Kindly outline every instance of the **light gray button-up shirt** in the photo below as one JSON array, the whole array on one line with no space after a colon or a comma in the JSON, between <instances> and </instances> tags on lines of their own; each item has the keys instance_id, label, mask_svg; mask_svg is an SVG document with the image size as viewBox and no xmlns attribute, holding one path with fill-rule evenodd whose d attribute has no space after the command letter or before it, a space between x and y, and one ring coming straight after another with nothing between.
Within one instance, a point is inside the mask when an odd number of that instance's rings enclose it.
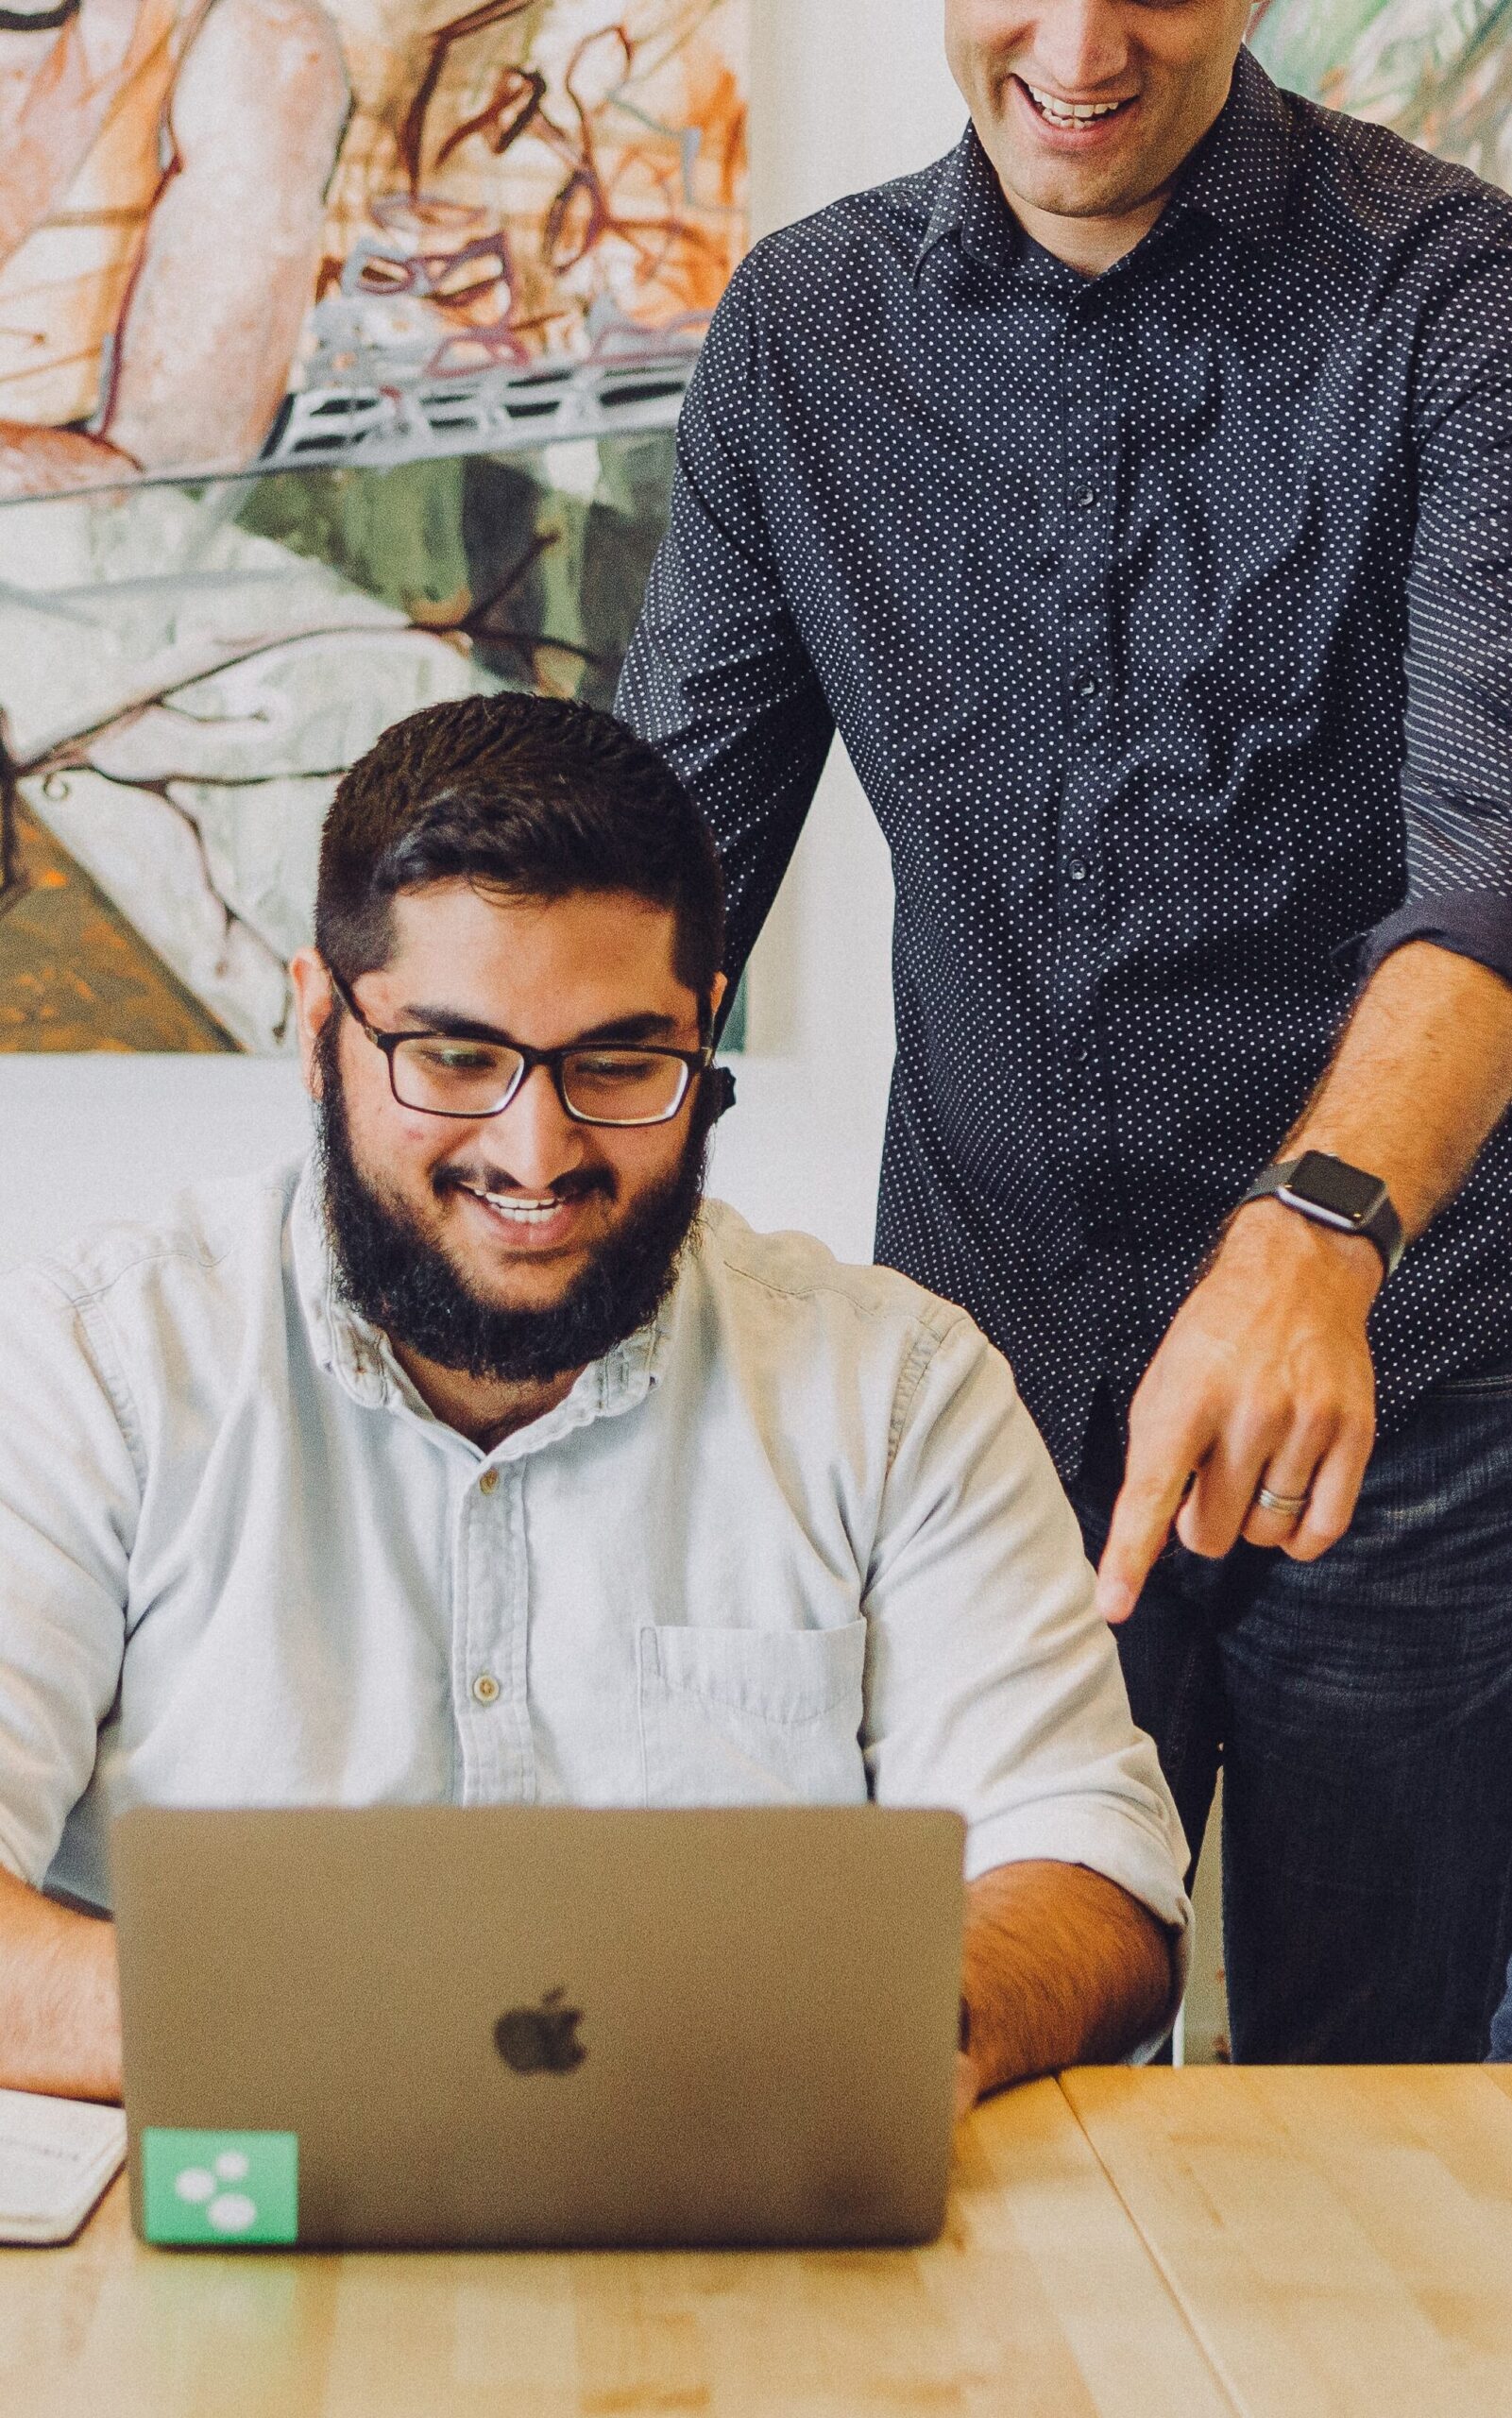
<instances>
[{"instance_id":1,"label":"light gray button-up shirt","mask_svg":"<svg viewBox=\"0 0 1512 2418\"><path fill-rule=\"evenodd\" d=\"M843 1267L807 1237L760 1235L711 1202L662 1317L583 1373L560 1406L484 1454L426 1409L381 1336L341 1305L309 1169L187 1194L163 1227L102 1229L62 1256L0 1279L0 1855L16 1873L107 1904L110 1819L132 1802L239 1805L448 1801L668 1805L858 1800L956 1806L969 1822L968 1872L1036 1856L1091 1865L1184 1929L1184 1841L1150 1743L1132 1727L1113 1642L1091 1609L1091 1580L1074 1518L1004 1362L964 1314L887 1269Z\"/></svg>"}]
</instances>

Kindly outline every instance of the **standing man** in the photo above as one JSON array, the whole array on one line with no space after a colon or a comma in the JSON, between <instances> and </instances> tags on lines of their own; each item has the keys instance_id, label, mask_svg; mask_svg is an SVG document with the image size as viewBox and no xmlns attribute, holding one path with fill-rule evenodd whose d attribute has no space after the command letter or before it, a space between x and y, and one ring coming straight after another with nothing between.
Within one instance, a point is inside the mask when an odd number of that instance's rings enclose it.
<instances>
[{"instance_id":1,"label":"standing man","mask_svg":"<svg viewBox=\"0 0 1512 2418\"><path fill-rule=\"evenodd\" d=\"M1465 172L1278 91L1241 46L1249 0L946 0L947 49L973 124L944 162L825 211L756 248L721 307L684 418L672 520L626 671L620 707L684 774L719 833L731 896L732 976L771 906L838 725L893 852L898 1048L879 1209L878 1255L965 1304L1006 1350L1076 1496L1140 1721L1154 1731L1194 1843L1224 1757L1231 2014L1239 2056L1421 2060L1482 2056L1512 1936L1512 1130L1499 1124L1512 1094L1512 203Z\"/></svg>"}]
</instances>

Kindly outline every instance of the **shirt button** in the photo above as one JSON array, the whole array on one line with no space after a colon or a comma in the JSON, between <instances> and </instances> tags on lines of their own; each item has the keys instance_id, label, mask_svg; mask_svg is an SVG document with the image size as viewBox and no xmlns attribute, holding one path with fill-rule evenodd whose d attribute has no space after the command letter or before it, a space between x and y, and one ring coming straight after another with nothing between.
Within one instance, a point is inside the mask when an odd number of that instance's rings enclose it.
<instances>
[{"instance_id":1,"label":"shirt button","mask_svg":"<svg viewBox=\"0 0 1512 2418\"><path fill-rule=\"evenodd\" d=\"M1078 695L1084 699L1089 699L1097 693L1098 682L1095 674L1085 673L1079 678L1076 684Z\"/></svg>"},{"instance_id":2,"label":"shirt button","mask_svg":"<svg viewBox=\"0 0 1512 2418\"><path fill-rule=\"evenodd\" d=\"M497 1468L489 1467L483 1472L479 1481L480 1491L489 1495L497 1490L500 1480L500 1474Z\"/></svg>"},{"instance_id":3,"label":"shirt button","mask_svg":"<svg viewBox=\"0 0 1512 2418\"><path fill-rule=\"evenodd\" d=\"M1070 1064L1077 1069L1084 1069L1089 1063L1091 1056L1090 1048L1084 1045L1078 1045L1070 1051Z\"/></svg>"},{"instance_id":4,"label":"shirt button","mask_svg":"<svg viewBox=\"0 0 1512 2418\"><path fill-rule=\"evenodd\" d=\"M1075 499L1079 507L1084 509L1093 507L1097 500L1096 490L1091 487L1083 487L1078 491Z\"/></svg>"},{"instance_id":5,"label":"shirt button","mask_svg":"<svg viewBox=\"0 0 1512 2418\"><path fill-rule=\"evenodd\" d=\"M1075 883L1082 883L1087 877L1089 869L1084 860L1073 859L1068 868L1071 880Z\"/></svg>"},{"instance_id":6,"label":"shirt button","mask_svg":"<svg viewBox=\"0 0 1512 2418\"><path fill-rule=\"evenodd\" d=\"M490 1705L497 1700L501 1693L500 1684L491 1673L484 1672L477 1675L472 1683L471 1693L475 1700L482 1705Z\"/></svg>"}]
</instances>

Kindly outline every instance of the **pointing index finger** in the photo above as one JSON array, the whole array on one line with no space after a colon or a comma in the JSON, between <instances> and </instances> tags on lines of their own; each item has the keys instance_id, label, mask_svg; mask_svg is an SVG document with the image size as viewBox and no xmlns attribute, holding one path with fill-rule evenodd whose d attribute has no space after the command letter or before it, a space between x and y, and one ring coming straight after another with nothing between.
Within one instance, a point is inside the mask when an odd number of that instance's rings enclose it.
<instances>
[{"instance_id":1,"label":"pointing index finger","mask_svg":"<svg viewBox=\"0 0 1512 2418\"><path fill-rule=\"evenodd\" d=\"M1131 1614L1150 1571L1168 1540L1175 1517L1191 1481L1193 1461L1186 1439L1181 1450L1161 1449L1158 1456L1139 1447L1132 1433L1124 1482L1116 1499L1097 1575L1096 1609L1108 1624L1118 1626Z\"/></svg>"}]
</instances>

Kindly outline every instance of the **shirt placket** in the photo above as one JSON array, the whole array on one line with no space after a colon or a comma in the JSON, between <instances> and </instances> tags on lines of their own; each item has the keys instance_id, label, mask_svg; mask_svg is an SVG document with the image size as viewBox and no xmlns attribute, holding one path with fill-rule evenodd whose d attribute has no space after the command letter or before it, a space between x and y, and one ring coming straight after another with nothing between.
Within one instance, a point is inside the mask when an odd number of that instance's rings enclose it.
<instances>
[{"instance_id":1,"label":"shirt placket","mask_svg":"<svg viewBox=\"0 0 1512 2418\"><path fill-rule=\"evenodd\" d=\"M1081 1214L1082 1250L1101 1263L1122 1241L1106 1035L1098 1010L1113 915L1107 824L1110 780L1119 724L1119 667L1115 654L1114 590L1121 473L1120 326L1115 295L1100 283L1082 288L1069 298L1063 346L1062 628L1067 762L1054 861L1058 953L1057 1044L1061 1084L1059 1125L1065 1178ZM1112 1305L1104 1303L1097 1314L1106 1326Z\"/></svg>"},{"instance_id":2,"label":"shirt placket","mask_svg":"<svg viewBox=\"0 0 1512 2418\"><path fill-rule=\"evenodd\" d=\"M471 1474L457 1505L456 1591L452 1628L452 1701L459 1755L458 1796L461 1802L531 1802L536 1795L536 1773L528 1701L529 1576L525 1540L523 1494L526 1461L488 1462Z\"/></svg>"}]
</instances>

